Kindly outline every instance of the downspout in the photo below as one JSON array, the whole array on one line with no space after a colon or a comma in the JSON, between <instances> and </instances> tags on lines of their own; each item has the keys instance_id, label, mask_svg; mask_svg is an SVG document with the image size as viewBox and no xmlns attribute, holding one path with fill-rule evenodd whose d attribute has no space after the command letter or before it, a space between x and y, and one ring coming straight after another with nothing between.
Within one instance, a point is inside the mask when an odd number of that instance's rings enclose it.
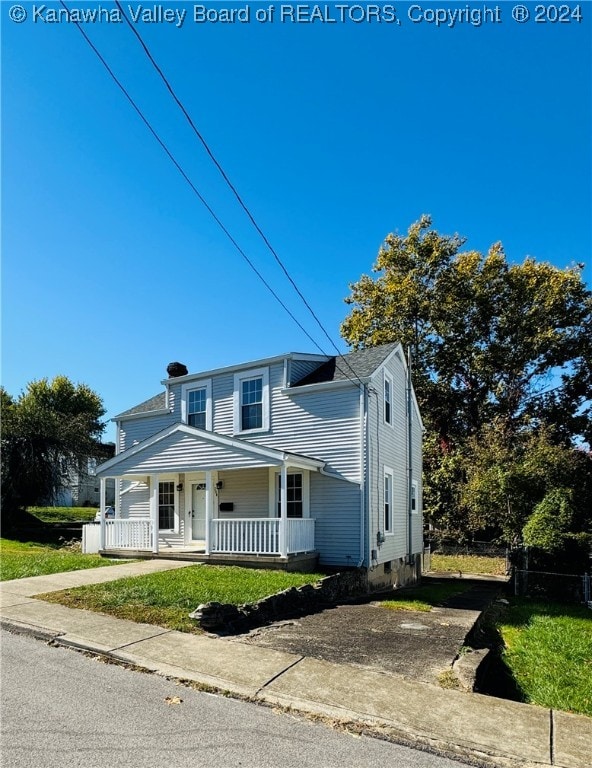
<instances>
[{"instance_id":1,"label":"downspout","mask_svg":"<svg viewBox=\"0 0 592 768\"><path fill-rule=\"evenodd\" d=\"M412 435L412 400L411 367L411 349L409 346L408 351L407 380L406 392L407 398L407 442L408 464L408 490L407 494L408 506L408 559L410 563L413 555L412 505L413 484Z\"/></svg>"}]
</instances>

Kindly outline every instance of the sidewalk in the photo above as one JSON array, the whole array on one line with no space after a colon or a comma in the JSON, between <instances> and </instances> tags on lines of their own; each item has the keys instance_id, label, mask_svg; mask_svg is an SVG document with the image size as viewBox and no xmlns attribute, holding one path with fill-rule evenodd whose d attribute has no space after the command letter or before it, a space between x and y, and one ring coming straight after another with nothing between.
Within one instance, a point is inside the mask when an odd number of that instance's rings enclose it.
<instances>
[{"instance_id":1,"label":"sidewalk","mask_svg":"<svg viewBox=\"0 0 592 768\"><path fill-rule=\"evenodd\" d=\"M11 630L29 633L67 646L98 653L168 676L204 684L226 692L299 711L368 725L404 743L431 748L444 754L470 757L492 765L552 765L564 768L591 768L592 719L481 695L448 690L420 682L411 682L398 675L325 661L298 654L205 636L191 635L35 600L34 594L190 565L182 562L158 560L4 582L0 587L2 625Z\"/></svg>"}]
</instances>

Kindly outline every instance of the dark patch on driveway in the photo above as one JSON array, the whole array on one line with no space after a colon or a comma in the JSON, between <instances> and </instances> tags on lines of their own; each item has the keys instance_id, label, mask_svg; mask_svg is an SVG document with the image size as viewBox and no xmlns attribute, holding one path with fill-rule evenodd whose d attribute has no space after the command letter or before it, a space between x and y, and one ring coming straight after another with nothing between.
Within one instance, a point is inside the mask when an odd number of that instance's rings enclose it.
<instances>
[{"instance_id":1,"label":"dark patch on driveway","mask_svg":"<svg viewBox=\"0 0 592 768\"><path fill-rule=\"evenodd\" d=\"M289 621L278 622L234 638L238 641L340 663L355 664L364 667L398 674L413 679L435 684L440 673L450 667L482 611L498 594L502 585L498 582L472 582L466 579L466 591L455 596L429 612L394 610L383 607L379 599L361 604L346 604L326 609L321 612Z\"/></svg>"}]
</instances>

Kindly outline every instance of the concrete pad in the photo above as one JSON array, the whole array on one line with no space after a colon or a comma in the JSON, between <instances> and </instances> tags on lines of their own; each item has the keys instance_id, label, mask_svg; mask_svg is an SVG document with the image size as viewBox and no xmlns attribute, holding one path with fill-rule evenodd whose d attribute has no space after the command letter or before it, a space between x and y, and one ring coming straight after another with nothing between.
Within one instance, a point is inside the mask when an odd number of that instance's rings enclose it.
<instances>
[{"instance_id":1,"label":"concrete pad","mask_svg":"<svg viewBox=\"0 0 592 768\"><path fill-rule=\"evenodd\" d=\"M566 768L589 768L592 764L592 718L557 711L553 711L554 737L553 749L554 755L554 765Z\"/></svg>"},{"instance_id":2,"label":"concrete pad","mask_svg":"<svg viewBox=\"0 0 592 768\"><path fill-rule=\"evenodd\" d=\"M271 702L317 709L320 703L332 714L347 718L363 717L388 724L405 733L490 754L542 763L549 763L550 718L548 710L484 696L448 690L369 670L306 658L266 686L260 697Z\"/></svg>"},{"instance_id":3,"label":"concrete pad","mask_svg":"<svg viewBox=\"0 0 592 768\"><path fill-rule=\"evenodd\" d=\"M182 678L193 679L203 683L253 697L259 689L280 673L299 660L299 656L266 649L253 648L245 645L240 649L234 644L217 639L177 632L170 633L142 641L114 654L116 658L136 664L158 669L162 673Z\"/></svg>"},{"instance_id":4,"label":"concrete pad","mask_svg":"<svg viewBox=\"0 0 592 768\"><path fill-rule=\"evenodd\" d=\"M151 637L170 631L154 625L137 623L83 610L68 608L64 606L40 601L31 601L27 603L2 609L2 619L14 620L61 634L66 642L71 637L77 639L72 644L94 650L105 652Z\"/></svg>"}]
</instances>

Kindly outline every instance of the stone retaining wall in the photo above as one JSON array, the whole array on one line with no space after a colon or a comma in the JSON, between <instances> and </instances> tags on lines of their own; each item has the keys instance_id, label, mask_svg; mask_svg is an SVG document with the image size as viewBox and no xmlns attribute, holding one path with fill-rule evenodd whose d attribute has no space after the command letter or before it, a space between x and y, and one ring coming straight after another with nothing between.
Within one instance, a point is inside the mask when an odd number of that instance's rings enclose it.
<instances>
[{"instance_id":1,"label":"stone retaining wall","mask_svg":"<svg viewBox=\"0 0 592 768\"><path fill-rule=\"evenodd\" d=\"M226 631L234 632L243 631L275 621L290 618L312 612L345 599L356 597L367 593L367 576L364 570L352 570L328 576L315 583L287 589L274 595L263 598L255 602L237 606L215 602L211 602L201 605L189 615L205 630Z\"/></svg>"}]
</instances>

